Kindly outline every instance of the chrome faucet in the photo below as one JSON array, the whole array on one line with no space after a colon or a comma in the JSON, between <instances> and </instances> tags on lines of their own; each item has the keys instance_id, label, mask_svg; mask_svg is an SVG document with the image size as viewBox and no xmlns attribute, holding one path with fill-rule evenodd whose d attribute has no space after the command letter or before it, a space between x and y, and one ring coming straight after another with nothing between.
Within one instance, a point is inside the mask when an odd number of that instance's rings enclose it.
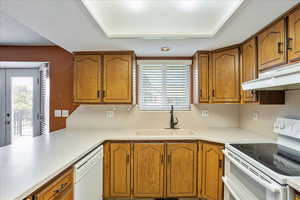
<instances>
[{"instance_id":1,"label":"chrome faucet","mask_svg":"<svg viewBox=\"0 0 300 200\"><path fill-rule=\"evenodd\" d=\"M176 125L178 125L179 121L178 122L178 118L175 118L174 120L174 109L173 105L171 105L170 116L170 129L177 129Z\"/></svg>"}]
</instances>

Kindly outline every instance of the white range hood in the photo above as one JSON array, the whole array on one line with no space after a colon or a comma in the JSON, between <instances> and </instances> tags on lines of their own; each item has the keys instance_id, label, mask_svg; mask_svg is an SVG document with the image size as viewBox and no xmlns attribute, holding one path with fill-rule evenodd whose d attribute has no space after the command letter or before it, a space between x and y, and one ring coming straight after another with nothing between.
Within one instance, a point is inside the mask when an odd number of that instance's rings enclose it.
<instances>
[{"instance_id":1,"label":"white range hood","mask_svg":"<svg viewBox=\"0 0 300 200\"><path fill-rule=\"evenodd\" d=\"M285 66L266 72L259 74L259 78L257 79L242 83L242 89L245 90L281 90L296 89L300 89L300 63L296 63L296 64Z\"/></svg>"}]
</instances>

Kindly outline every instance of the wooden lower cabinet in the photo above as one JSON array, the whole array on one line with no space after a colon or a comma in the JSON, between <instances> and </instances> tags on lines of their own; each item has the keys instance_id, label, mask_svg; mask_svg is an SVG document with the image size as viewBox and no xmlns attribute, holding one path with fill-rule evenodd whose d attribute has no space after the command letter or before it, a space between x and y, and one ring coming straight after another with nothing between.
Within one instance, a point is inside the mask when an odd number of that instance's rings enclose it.
<instances>
[{"instance_id":1,"label":"wooden lower cabinet","mask_svg":"<svg viewBox=\"0 0 300 200\"><path fill-rule=\"evenodd\" d=\"M224 147L223 145L210 143L203 143L202 150L202 197L208 200L223 200L223 185L222 178L224 171L224 157L222 151Z\"/></svg>"},{"instance_id":2,"label":"wooden lower cabinet","mask_svg":"<svg viewBox=\"0 0 300 200\"><path fill-rule=\"evenodd\" d=\"M167 197L193 197L197 196L197 143L168 143L167 146Z\"/></svg>"},{"instance_id":3,"label":"wooden lower cabinet","mask_svg":"<svg viewBox=\"0 0 300 200\"><path fill-rule=\"evenodd\" d=\"M129 143L111 143L110 146L110 197L130 197L131 195L131 165L130 161L131 155L131 144Z\"/></svg>"},{"instance_id":4,"label":"wooden lower cabinet","mask_svg":"<svg viewBox=\"0 0 300 200\"><path fill-rule=\"evenodd\" d=\"M34 195L34 200L73 200L73 172L72 168L61 175L48 185L44 187Z\"/></svg>"},{"instance_id":5,"label":"wooden lower cabinet","mask_svg":"<svg viewBox=\"0 0 300 200\"><path fill-rule=\"evenodd\" d=\"M295 200L300 200L300 194L298 192L295 196Z\"/></svg>"},{"instance_id":6,"label":"wooden lower cabinet","mask_svg":"<svg viewBox=\"0 0 300 200\"><path fill-rule=\"evenodd\" d=\"M164 197L164 190L165 186L164 182L165 172L165 143L135 143L134 146L134 167L133 174L134 178L133 197L150 197L152 198L157 197Z\"/></svg>"}]
</instances>

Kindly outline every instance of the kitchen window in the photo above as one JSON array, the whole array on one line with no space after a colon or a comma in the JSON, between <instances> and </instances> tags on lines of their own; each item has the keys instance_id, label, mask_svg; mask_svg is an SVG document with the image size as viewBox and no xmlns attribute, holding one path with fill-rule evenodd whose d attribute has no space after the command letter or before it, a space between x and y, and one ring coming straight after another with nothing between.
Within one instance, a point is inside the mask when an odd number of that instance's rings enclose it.
<instances>
[{"instance_id":1,"label":"kitchen window","mask_svg":"<svg viewBox=\"0 0 300 200\"><path fill-rule=\"evenodd\" d=\"M173 60L169 61L147 61L143 60L138 62L139 68L139 106L140 110L151 110L155 111L166 110L170 110L170 106L173 105L175 110L190 110L190 73L191 61L177 61Z\"/></svg>"}]
</instances>

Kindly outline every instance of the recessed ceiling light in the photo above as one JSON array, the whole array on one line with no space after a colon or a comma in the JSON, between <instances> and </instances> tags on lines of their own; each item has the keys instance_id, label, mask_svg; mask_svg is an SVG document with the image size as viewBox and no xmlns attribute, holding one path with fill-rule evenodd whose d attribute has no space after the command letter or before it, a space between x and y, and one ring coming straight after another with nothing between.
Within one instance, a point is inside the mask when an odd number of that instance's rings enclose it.
<instances>
[{"instance_id":1,"label":"recessed ceiling light","mask_svg":"<svg viewBox=\"0 0 300 200\"><path fill-rule=\"evenodd\" d=\"M166 52L170 51L171 49L168 47L161 47L161 51Z\"/></svg>"}]
</instances>

